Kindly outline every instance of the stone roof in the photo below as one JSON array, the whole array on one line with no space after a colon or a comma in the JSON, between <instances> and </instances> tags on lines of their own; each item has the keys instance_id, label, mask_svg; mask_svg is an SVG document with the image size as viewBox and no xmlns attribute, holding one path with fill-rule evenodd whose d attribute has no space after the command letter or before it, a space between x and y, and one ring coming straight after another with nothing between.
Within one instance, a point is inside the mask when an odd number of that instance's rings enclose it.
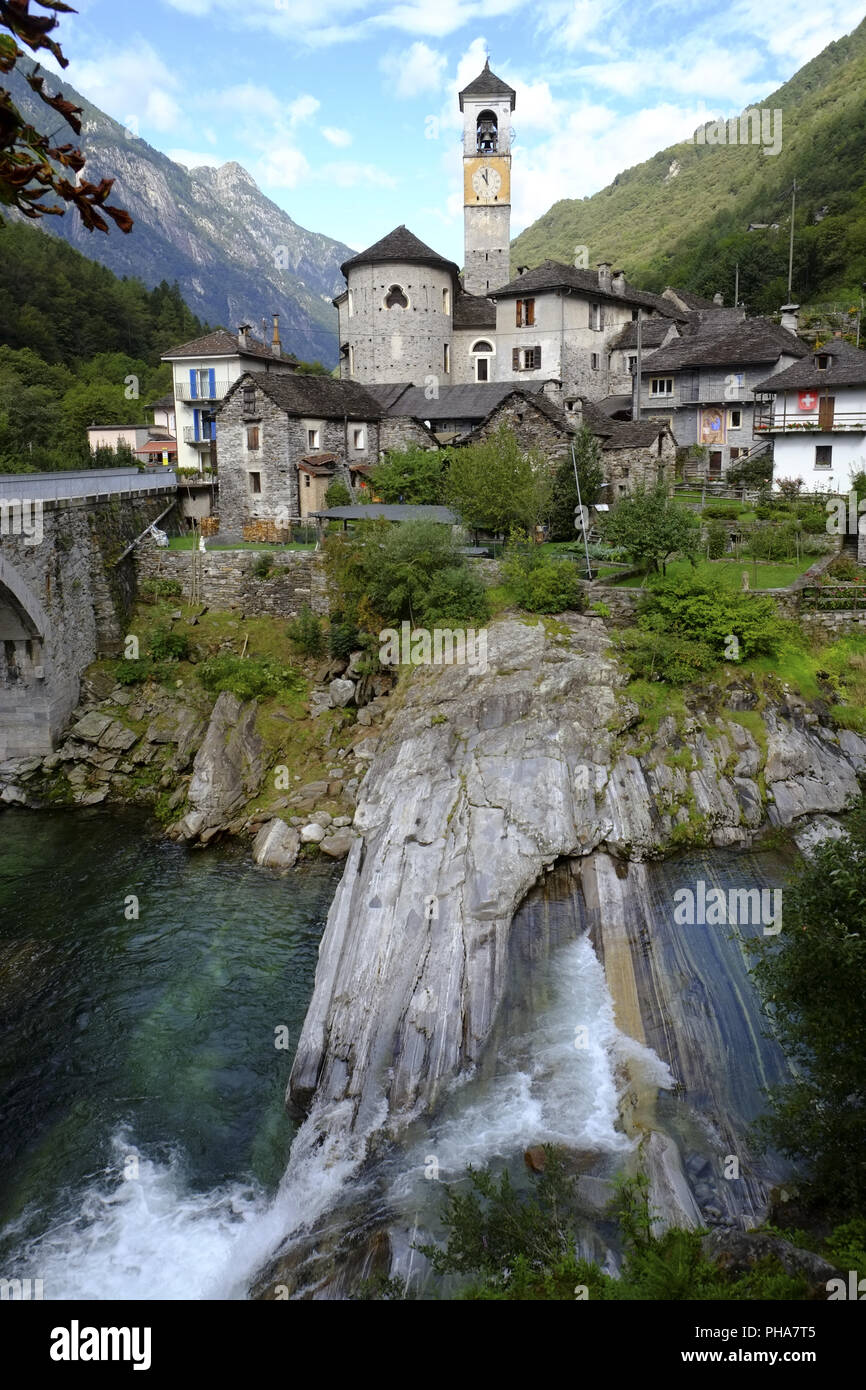
<instances>
[{"instance_id":1,"label":"stone roof","mask_svg":"<svg viewBox=\"0 0 866 1390\"><path fill-rule=\"evenodd\" d=\"M382 412L390 416L410 416L420 420L461 420L479 422L486 418L497 405L515 390L515 382L489 382L458 385L444 385L439 387L438 397L431 399L426 395L425 388L410 385L387 406L382 405ZM366 390L382 402L387 398L385 394L395 390L391 385L372 385ZM534 395L542 391L544 383L534 382L519 386L522 393Z\"/></svg>"},{"instance_id":2,"label":"stone roof","mask_svg":"<svg viewBox=\"0 0 866 1390\"><path fill-rule=\"evenodd\" d=\"M601 288L596 272L551 260L547 260L512 280L501 288L490 292L490 297L496 300L501 297L514 297L563 288L575 290L591 298L647 307L670 319L686 320L687 315L672 302L658 295L636 289L626 282L623 294Z\"/></svg>"},{"instance_id":3,"label":"stone roof","mask_svg":"<svg viewBox=\"0 0 866 1390\"><path fill-rule=\"evenodd\" d=\"M296 364L298 359L290 354L281 353L280 357L276 358L269 346L257 339L251 334L247 335L247 348L240 349L238 336L223 329L218 329L204 336L181 345L162 354L162 360L191 357L242 356L282 361L287 363Z\"/></svg>"},{"instance_id":4,"label":"stone roof","mask_svg":"<svg viewBox=\"0 0 866 1390\"><path fill-rule=\"evenodd\" d=\"M150 410L173 410L175 407L175 399L173 394L169 392L150 403L146 408Z\"/></svg>"},{"instance_id":5,"label":"stone roof","mask_svg":"<svg viewBox=\"0 0 866 1390\"><path fill-rule=\"evenodd\" d=\"M298 468L314 476L332 474L338 461L338 455L331 453L304 455L299 459Z\"/></svg>"},{"instance_id":6,"label":"stone roof","mask_svg":"<svg viewBox=\"0 0 866 1390\"><path fill-rule=\"evenodd\" d=\"M226 404L244 383L252 383L260 389L281 409L289 415L302 417L336 419L348 418L365 421L381 418L384 412L378 401L363 387L356 382L318 375L295 373L279 375L255 373L245 373L231 386L216 413L222 411Z\"/></svg>"},{"instance_id":7,"label":"stone roof","mask_svg":"<svg viewBox=\"0 0 866 1390\"><path fill-rule=\"evenodd\" d=\"M755 390L773 391L831 386L851 386L866 385L866 352L853 346L842 339L832 339L819 349L810 352L795 364L759 383ZM817 358L821 356L829 356L829 365L824 369L817 367Z\"/></svg>"},{"instance_id":8,"label":"stone roof","mask_svg":"<svg viewBox=\"0 0 866 1390\"><path fill-rule=\"evenodd\" d=\"M617 412L626 411L631 411L632 403L632 397L628 394L612 394L595 403L606 416L613 417Z\"/></svg>"},{"instance_id":9,"label":"stone roof","mask_svg":"<svg viewBox=\"0 0 866 1390\"><path fill-rule=\"evenodd\" d=\"M716 304L715 301L698 295L690 291L668 286L663 293L663 296L681 304L687 309L694 310L710 310L719 308L724 306Z\"/></svg>"},{"instance_id":10,"label":"stone roof","mask_svg":"<svg viewBox=\"0 0 866 1390\"><path fill-rule=\"evenodd\" d=\"M481 73L459 93L460 111L464 110L464 98L488 97L508 97L510 101L510 109L514 111L516 102L516 92L490 70L488 57Z\"/></svg>"},{"instance_id":11,"label":"stone roof","mask_svg":"<svg viewBox=\"0 0 866 1390\"><path fill-rule=\"evenodd\" d=\"M493 301L483 296L475 296L461 291L455 296L453 316L453 328L457 330L461 329L496 330L496 307Z\"/></svg>"},{"instance_id":12,"label":"stone roof","mask_svg":"<svg viewBox=\"0 0 866 1390\"><path fill-rule=\"evenodd\" d=\"M720 330L705 322L697 330L670 343L654 352L644 372L676 370L689 366L737 366L747 363L772 363L784 354L797 357L804 356L808 350L796 336L766 318L757 317L734 325L727 324Z\"/></svg>"},{"instance_id":13,"label":"stone roof","mask_svg":"<svg viewBox=\"0 0 866 1390\"><path fill-rule=\"evenodd\" d=\"M598 404L584 399L582 403L583 419L594 435L602 439L602 451L609 451L625 448L648 447L655 444L659 434L665 431L670 432L669 428L664 422L648 420L644 421L622 421L614 420L599 408Z\"/></svg>"},{"instance_id":14,"label":"stone roof","mask_svg":"<svg viewBox=\"0 0 866 1390\"><path fill-rule=\"evenodd\" d=\"M341 267L343 275L347 276L348 270L356 266L389 262L405 262L411 264L423 264L435 266L449 271L456 280L459 268L424 243L402 224L380 240L343 263Z\"/></svg>"},{"instance_id":15,"label":"stone roof","mask_svg":"<svg viewBox=\"0 0 866 1390\"><path fill-rule=\"evenodd\" d=\"M655 348L660 346L672 327L671 321L661 318L651 318L642 320L641 329L642 348ZM621 331L610 343L610 349L625 349L637 346L637 322L630 322L625 324Z\"/></svg>"}]
</instances>

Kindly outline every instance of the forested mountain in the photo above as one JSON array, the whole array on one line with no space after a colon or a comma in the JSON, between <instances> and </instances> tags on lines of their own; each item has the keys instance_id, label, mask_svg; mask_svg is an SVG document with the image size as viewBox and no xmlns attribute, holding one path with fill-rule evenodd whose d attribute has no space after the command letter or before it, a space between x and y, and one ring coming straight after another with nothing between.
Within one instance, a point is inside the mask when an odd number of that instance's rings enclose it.
<instances>
[{"instance_id":1,"label":"forested mountain","mask_svg":"<svg viewBox=\"0 0 866 1390\"><path fill-rule=\"evenodd\" d=\"M280 311L283 345L301 359L319 359L331 367L337 363L337 322L331 299L345 287L339 267L353 253L347 245L299 226L259 190L251 176L237 163L188 171L111 118L73 88L51 75L47 86L83 109L81 146L87 158L87 177L94 181L103 176L116 179L111 200L126 209L136 222L130 234L93 235L76 215L44 218L43 231L65 240L122 276L135 275L151 288L166 279L179 284L186 302L197 315L232 331L245 321L257 328L263 316ZM20 111L41 130L45 122L45 109L22 75L34 67L23 63L3 79Z\"/></svg>"},{"instance_id":2,"label":"forested mountain","mask_svg":"<svg viewBox=\"0 0 866 1390\"><path fill-rule=\"evenodd\" d=\"M137 279L120 280L107 269L33 227L8 224L0 228L0 471L87 467L90 462L86 433L88 424L145 424L145 404L170 389L171 369L158 359L168 347L200 335L206 327L187 307L177 286L163 283L149 290Z\"/></svg>"},{"instance_id":3,"label":"forested mountain","mask_svg":"<svg viewBox=\"0 0 866 1390\"><path fill-rule=\"evenodd\" d=\"M733 303L735 264L740 263L740 299L752 313L775 312L787 297L788 240L792 183L798 182L793 297L803 305L835 300L859 305L862 281L866 280L866 19L851 34L833 43L757 106L782 112L781 151L767 156L760 146L681 143L618 175L610 185L588 199L563 199L518 237L512 246L512 264L536 265L547 257L571 262L576 244L589 246L591 264L608 258L644 287L658 290L671 283L707 296L721 290L727 304ZM768 224L752 231L749 224Z\"/></svg>"}]
</instances>

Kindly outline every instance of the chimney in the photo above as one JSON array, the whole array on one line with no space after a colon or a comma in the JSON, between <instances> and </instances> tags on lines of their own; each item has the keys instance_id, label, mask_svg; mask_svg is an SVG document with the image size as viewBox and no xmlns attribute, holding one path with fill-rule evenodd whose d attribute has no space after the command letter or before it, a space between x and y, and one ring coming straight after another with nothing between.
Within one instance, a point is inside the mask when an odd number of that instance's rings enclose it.
<instances>
[{"instance_id":1,"label":"chimney","mask_svg":"<svg viewBox=\"0 0 866 1390\"><path fill-rule=\"evenodd\" d=\"M611 287L614 293L621 296L625 294L626 288L626 281L624 273L621 269L613 272L611 280Z\"/></svg>"},{"instance_id":2,"label":"chimney","mask_svg":"<svg viewBox=\"0 0 866 1390\"><path fill-rule=\"evenodd\" d=\"M611 277L612 263L608 262L599 262L597 265L599 288L604 291L611 292Z\"/></svg>"},{"instance_id":3,"label":"chimney","mask_svg":"<svg viewBox=\"0 0 866 1390\"><path fill-rule=\"evenodd\" d=\"M248 335L250 331L250 324L243 324L239 326L237 334L239 350L244 351L248 350L249 343Z\"/></svg>"},{"instance_id":4,"label":"chimney","mask_svg":"<svg viewBox=\"0 0 866 1390\"><path fill-rule=\"evenodd\" d=\"M713 297L713 303L719 307L723 307L724 303L723 295L719 292L716 292Z\"/></svg>"},{"instance_id":5,"label":"chimney","mask_svg":"<svg viewBox=\"0 0 866 1390\"><path fill-rule=\"evenodd\" d=\"M796 336L799 325L799 305L794 303L781 306L781 313L780 326Z\"/></svg>"},{"instance_id":6,"label":"chimney","mask_svg":"<svg viewBox=\"0 0 866 1390\"><path fill-rule=\"evenodd\" d=\"M273 312L273 325L272 352L275 357L281 357L282 351L279 330L279 313Z\"/></svg>"}]
</instances>

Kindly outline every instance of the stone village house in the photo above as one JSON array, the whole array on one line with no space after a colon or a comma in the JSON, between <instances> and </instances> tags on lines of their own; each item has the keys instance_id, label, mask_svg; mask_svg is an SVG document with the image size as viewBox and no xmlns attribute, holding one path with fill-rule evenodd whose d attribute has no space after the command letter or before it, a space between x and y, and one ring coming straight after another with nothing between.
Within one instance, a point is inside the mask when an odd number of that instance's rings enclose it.
<instances>
[{"instance_id":1,"label":"stone village house","mask_svg":"<svg viewBox=\"0 0 866 1390\"><path fill-rule=\"evenodd\" d=\"M220 531L238 533L260 522L259 537L267 538L324 506L324 496L330 483L339 477L351 488L384 451L416 443L428 448L437 446L434 437L419 420L387 415L378 401L357 383L316 375L296 373L281 375L246 373L231 386L218 410L220 449Z\"/></svg>"}]
</instances>

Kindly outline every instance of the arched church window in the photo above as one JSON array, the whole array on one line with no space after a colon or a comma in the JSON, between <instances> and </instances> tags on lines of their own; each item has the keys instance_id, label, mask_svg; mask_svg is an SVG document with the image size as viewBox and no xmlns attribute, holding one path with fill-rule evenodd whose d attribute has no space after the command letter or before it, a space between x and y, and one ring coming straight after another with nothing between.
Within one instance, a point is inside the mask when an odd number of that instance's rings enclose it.
<instances>
[{"instance_id":1,"label":"arched church window","mask_svg":"<svg viewBox=\"0 0 866 1390\"><path fill-rule=\"evenodd\" d=\"M386 308L390 309L394 307L408 308L409 304L408 298L401 286L397 284L392 284L386 295L384 303Z\"/></svg>"},{"instance_id":2,"label":"arched church window","mask_svg":"<svg viewBox=\"0 0 866 1390\"><path fill-rule=\"evenodd\" d=\"M495 113L489 109L480 113L477 122L477 151L482 154L491 154L496 153L498 144L498 132L497 119Z\"/></svg>"}]
</instances>

